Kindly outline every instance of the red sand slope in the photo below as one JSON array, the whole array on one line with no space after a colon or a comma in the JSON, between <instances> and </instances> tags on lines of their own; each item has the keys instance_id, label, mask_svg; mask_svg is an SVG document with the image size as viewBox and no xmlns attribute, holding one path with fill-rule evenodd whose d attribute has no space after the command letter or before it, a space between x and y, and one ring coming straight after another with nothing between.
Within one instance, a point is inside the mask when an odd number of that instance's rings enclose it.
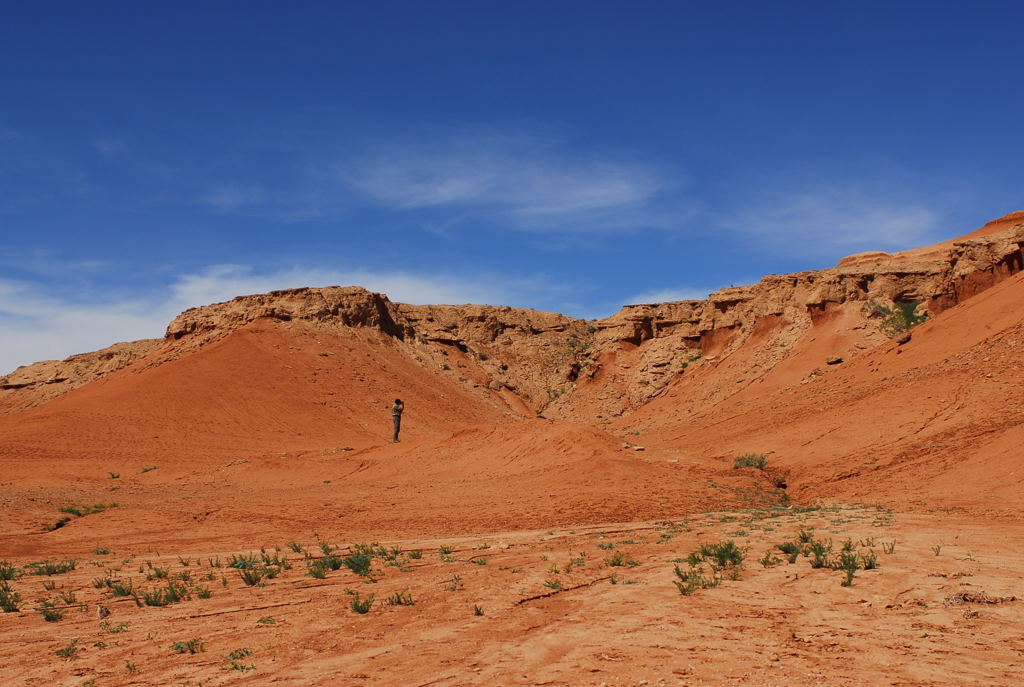
<instances>
[{"instance_id":1,"label":"red sand slope","mask_svg":"<svg viewBox=\"0 0 1024 687\"><path fill-rule=\"evenodd\" d=\"M621 423L643 430L645 441L699 455L718 455L725 462L738 452L771 452L770 462L792 469L792 480L802 497L826 496L888 503L1018 509L1024 505L1024 471L1019 452L1024 406L1020 391L1024 378L1024 307L1024 275L1018 275L915 328L912 341L902 347L890 342L841 366L825 366L822 342L839 335L827 326L814 328L798 346L804 351L760 380L715 407L685 414L679 410L682 400L717 380L712 371L678 382L669 392ZM816 364L824 374L807 378L808 367Z\"/></svg>"}]
</instances>

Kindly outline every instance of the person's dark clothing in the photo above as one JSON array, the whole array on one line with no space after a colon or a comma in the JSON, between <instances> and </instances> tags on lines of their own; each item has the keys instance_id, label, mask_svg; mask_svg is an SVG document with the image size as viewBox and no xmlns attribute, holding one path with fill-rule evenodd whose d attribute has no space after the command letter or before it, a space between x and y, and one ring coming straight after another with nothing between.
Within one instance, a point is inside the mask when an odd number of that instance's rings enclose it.
<instances>
[{"instance_id":1,"label":"person's dark clothing","mask_svg":"<svg viewBox=\"0 0 1024 687\"><path fill-rule=\"evenodd\" d=\"M392 406L393 426L393 442L398 442L401 423L401 418L404 408L404 404L397 403Z\"/></svg>"}]
</instances>

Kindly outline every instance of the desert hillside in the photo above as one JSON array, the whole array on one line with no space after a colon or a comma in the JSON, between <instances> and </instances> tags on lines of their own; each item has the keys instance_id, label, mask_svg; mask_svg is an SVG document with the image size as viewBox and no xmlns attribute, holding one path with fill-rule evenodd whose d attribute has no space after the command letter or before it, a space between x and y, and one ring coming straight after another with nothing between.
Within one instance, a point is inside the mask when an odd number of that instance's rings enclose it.
<instances>
[{"instance_id":1,"label":"desert hillside","mask_svg":"<svg viewBox=\"0 0 1024 687\"><path fill-rule=\"evenodd\" d=\"M1020 659L1012 634L1018 607L992 602L986 631L948 603L954 592L978 590L952 576L978 575L993 600L1020 596L1020 555L973 556L1017 535L1024 506L1024 400L1024 213L1014 213L954 240L902 253L865 253L844 258L833 269L767 276L754 285L724 289L701 301L628 305L610 318L588 321L538 311L487 305L406 305L354 286L294 289L247 296L186 311L168 325L165 336L24 367L0 378L0 569L22 601L0 617L4 661L34 646L11 684L166 684L177 681L315 684L330 678L348 684L520 684L520 666L554 684L691 684L716 684L715 658L703 653L681 662L677 652L695 652L680 631L713 646L756 630L750 652L732 650L736 681L760 674L761 684L800 684L841 652L849 663L834 684L893 684L884 674L865 676L865 666L889 664L895 654L875 626L905 638L928 632L965 632L1009 661ZM773 540L808 528L874 551L883 538L901 542L879 568L860 571L864 591L821 610L817 596L841 589L824 569L774 567ZM747 566L691 609L693 627L677 628L672 570L699 544L727 538L744 542ZM211 660L171 660L172 639L203 634L219 648L250 643L261 657L252 673ZM198 587L182 605L144 603L140 594L116 595L103 579L131 578L138 589L164 584L169 567ZM60 572L67 619L50 623L37 611L57 599L33 574L33 562L74 559L92 563ZM946 675L931 662L948 644L905 646L921 660L901 669L896 684L941 685ZM334 569L319 578L314 562L336 550L358 555L358 542L388 542L370 552L374 575ZM967 642L953 648L970 684L1009 684ZM420 605L405 610L400 600L357 619L346 609L353 596L401 594L415 587ZM260 549L276 576L251 584L229 558ZM112 606L128 633L120 638L77 609L83 599ZM53 662L49 631L92 648L66 665ZM398 395L406 402L401 443L390 443L390 403ZM733 467L741 453L761 457L765 469ZM266 559L274 547L293 557L295 568ZM853 617L847 645L831 623ZM488 626L470 626L466 609L475 607ZM451 644L455 659L433 651L438 639ZM344 607L343 642L330 621ZM939 558L944 546L957 552L956 564ZM379 611L387 630L364 623ZM473 603L452 605L466 587ZM123 668L141 661L149 673Z\"/></svg>"}]
</instances>

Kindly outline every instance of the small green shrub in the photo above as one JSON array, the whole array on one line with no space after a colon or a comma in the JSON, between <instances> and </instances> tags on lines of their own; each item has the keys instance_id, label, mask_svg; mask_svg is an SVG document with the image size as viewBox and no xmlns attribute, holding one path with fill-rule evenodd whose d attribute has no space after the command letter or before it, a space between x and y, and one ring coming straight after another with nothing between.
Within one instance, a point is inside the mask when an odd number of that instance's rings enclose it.
<instances>
[{"instance_id":1,"label":"small green shrub","mask_svg":"<svg viewBox=\"0 0 1024 687\"><path fill-rule=\"evenodd\" d=\"M46 622L55 622L61 620L63 617L63 613L60 609L56 608L55 602L45 599L40 600L40 605L36 608L41 614Z\"/></svg>"},{"instance_id":2,"label":"small green shrub","mask_svg":"<svg viewBox=\"0 0 1024 687\"><path fill-rule=\"evenodd\" d=\"M240 570L240 577L246 586L257 586L262 582L266 574L266 568L262 567L244 569Z\"/></svg>"},{"instance_id":3,"label":"small green shrub","mask_svg":"<svg viewBox=\"0 0 1024 687\"><path fill-rule=\"evenodd\" d=\"M861 566L864 570L876 569L878 567L877 562L877 555L873 550L866 553L860 554Z\"/></svg>"},{"instance_id":4,"label":"small green shrub","mask_svg":"<svg viewBox=\"0 0 1024 687\"><path fill-rule=\"evenodd\" d=\"M120 623L116 625L112 625L109 621L101 621L99 625L102 632L109 633L122 633L128 630L128 623Z\"/></svg>"},{"instance_id":5,"label":"small green shrub","mask_svg":"<svg viewBox=\"0 0 1024 687\"><path fill-rule=\"evenodd\" d=\"M714 544L705 543L695 552L701 560L709 562L716 569L737 568L742 565L744 558L744 551L732 540L727 540Z\"/></svg>"},{"instance_id":6,"label":"small green shrub","mask_svg":"<svg viewBox=\"0 0 1024 687\"><path fill-rule=\"evenodd\" d=\"M375 597L374 594L370 594L366 599L361 599L357 593L350 602L350 606L354 612L361 614L365 614L369 612L374 602Z\"/></svg>"},{"instance_id":7,"label":"small green shrub","mask_svg":"<svg viewBox=\"0 0 1024 687\"><path fill-rule=\"evenodd\" d=\"M782 559L774 555L771 550L765 552L761 559L759 561L762 566L766 568L772 567L782 563Z\"/></svg>"},{"instance_id":8,"label":"small green shrub","mask_svg":"<svg viewBox=\"0 0 1024 687\"><path fill-rule=\"evenodd\" d=\"M712 588L720 584L721 578L714 574L709 577L703 575L700 569L694 568L684 571L677 565L674 566L674 573L677 579L673 581L680 593L687 596L692 594L699 589Z\"/></svg>"},{"instance_id":9,"label":"small green shrub","mask_svg":"<svg viewBox=\"0 0 1024 687\"><path fill-rule=\"evenodd\" d=\"M78 650L78 639L73 639L71 643L55 651L56 655L63 658L71 658L77 654Z\"/></svg>"},{"instance_id":10,"label":"small green shrub","mask_svg":"<svg viewBox=\"0 0 1024 687\"><path fill-rule=\"evenodd\" d=\"M767 454L762 454L748 453L735 456L733 467L736 469L747 467L753 467L762 470L766 467L767 461Z\"/></svg>"},{"instance_id":11,"label":"small green shrub","mask_svg":"<svg viewBox=\"0 0 1024 687\"><path fill-rule=\"evenodd\" d=\"M355 553L344 558L343 561L344 566L361 576L368 576L370 572L372 561L371 556L364 553Z\"/></svg>"},{"instance_id":12,"label":"small green shrub","mask_svg":"<svg viewBox=\"0 0 1024 687\"><path fill-rule=\"evenodd\" d=\"M186 653L190 654L194 654L205 651L204 642L198 639L192 639L183 642L181 641L174 642L171 646L171 650L177 653L182 654Z\"/></svg>"},{"instance_id":13,"label":"small green shrub","mask_svg":"<svg viewBox=\"0 0 1024 687\"><path fill-rule=\"evenodd\" d=\"M633 566L639 565L639 563L628 554L618 551L609 558L603 559L605 564L610 567Z\"/></svg>"},{"instance_id":14,"label":"small green shrub","mask_svg":"<svg viewBox=\"0 0 1024 687\"><path fill-rule=\"evenodd\" d=\"M50 576L69 572L77 567L77 560L73 559L54 561L47 559L48 560L28 564L23 568L31 574L40 576L45 575Z\"/></svg>"},{"instance_id":15,"label":"small green shrub","mask_svg":"<svg viewBox=\"0 0 1024 687\"><path fill-rule=\"evenodd\" d=\"M443 545L439 547L438 552L441 557L447 556L453 553L453 548L449 546Z\"/></svg>"},{"instance_id":16,"label":"small green shrub","mask_svg":"<svg viewBox=\"0 0 1024 687\"><path fill-rule=\"evenodd\" d=\"M415 603L411 594L407 589L403 591L395 593L385 599L384 605L389 606L413 606Z\"/></svg>"},{"instance_id":17,"label":"small green shrub","mask_svg":"<svg viewBox=\"0 0 1024 687\"><path fill-rule=\"evenodd\" d=\"M5 581L0 582L0 609L5 613L19 612L20 595L10 587L9 582Z\"/></svg>"},{"instance_id":18,"label":"small green shrub","mask_svg":"<svg viewBox=\"0 0 1024 687\"><path fill-rule=\"evenodd\" d=\"M109 585L111 592L114 597L123 597L132 596L134 592L132 580L112 580Z\"/></svg>"},{"instance_id":19,"label":"small green shrub","mask_svg":"<svg viewBox=\"0 0 1024 687\"><path fill-rule=\"evenodd\" d=\"M17 567L11 562L3 559L0 563L0 580L7 580L12 581L17 579Z\"/></svg>"},{"instance_id":20,"label":"small green shrub","mask_svg":"<svg viewBox=\"0 0 1024 687\"><path fill-rule=\"evenodd\" d=\"M855 553L848 551L842 551L836 560L833 564L834 568L845 572L845 577L841 585L847 587L852 586L854 576L859 567L859 562L858 557Z\"/></svg>"},{"instance_id":21,"label":"small green shrub","mask_svg":"<svg viewBox=\"0 0 1024 687\"><path fill-rule=\"evenodd\" d=\"M248 648L242 648L231 651L226 658L228 665L227 670L243 672L250 670L255 670L255 665L251 663L246 664L242 660L252 654L252 650Z\"/></svg>"}]
</instances>

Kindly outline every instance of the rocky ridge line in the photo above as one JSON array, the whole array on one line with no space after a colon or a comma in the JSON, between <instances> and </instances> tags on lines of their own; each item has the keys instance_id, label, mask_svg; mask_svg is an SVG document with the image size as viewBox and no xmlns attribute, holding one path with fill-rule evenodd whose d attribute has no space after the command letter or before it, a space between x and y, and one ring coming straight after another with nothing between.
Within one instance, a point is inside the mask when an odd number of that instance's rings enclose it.
<instances>
[{"instance_id":1,"label":"rocky ridge line","mask_svg":"<svg viewBox=\"0 0 1024 687\"><path fill-rule=\"evenodd\" d=\"M590 322L557 314L502 306L470 305L408 305L391 302L386 296L357 287L298 288L247 296L184 311L169 324L162 344L153 340L117 345L88 356L100 356L105 364L87 365L70 357L58 374L56 361L37 363L0 378L0 412L30 407L142 358L140 369L180 357L257 319L268 318L284 323L303 322L316 327L357 327L379 331L403 347L429 371L450 376L483 395L523 410L542 410L556 416L573 417L586 387L605 386L584 411L591 416L620 415L660 394L683 369L719 362L752 341L761 347L750 356L748 377L755 378L787 357L789 349L823 319L859 311L868 299L884 304L920 300L919 312L936 314L1024 269L1024 213L1015 213L990 224L997 230L901 254L865 253L842 259L836 268L763 277L757 284L721 289L704 300L628 305L611 317ZM863 316L852 354L886 340Z\"/></svg>"}]
</instances>

